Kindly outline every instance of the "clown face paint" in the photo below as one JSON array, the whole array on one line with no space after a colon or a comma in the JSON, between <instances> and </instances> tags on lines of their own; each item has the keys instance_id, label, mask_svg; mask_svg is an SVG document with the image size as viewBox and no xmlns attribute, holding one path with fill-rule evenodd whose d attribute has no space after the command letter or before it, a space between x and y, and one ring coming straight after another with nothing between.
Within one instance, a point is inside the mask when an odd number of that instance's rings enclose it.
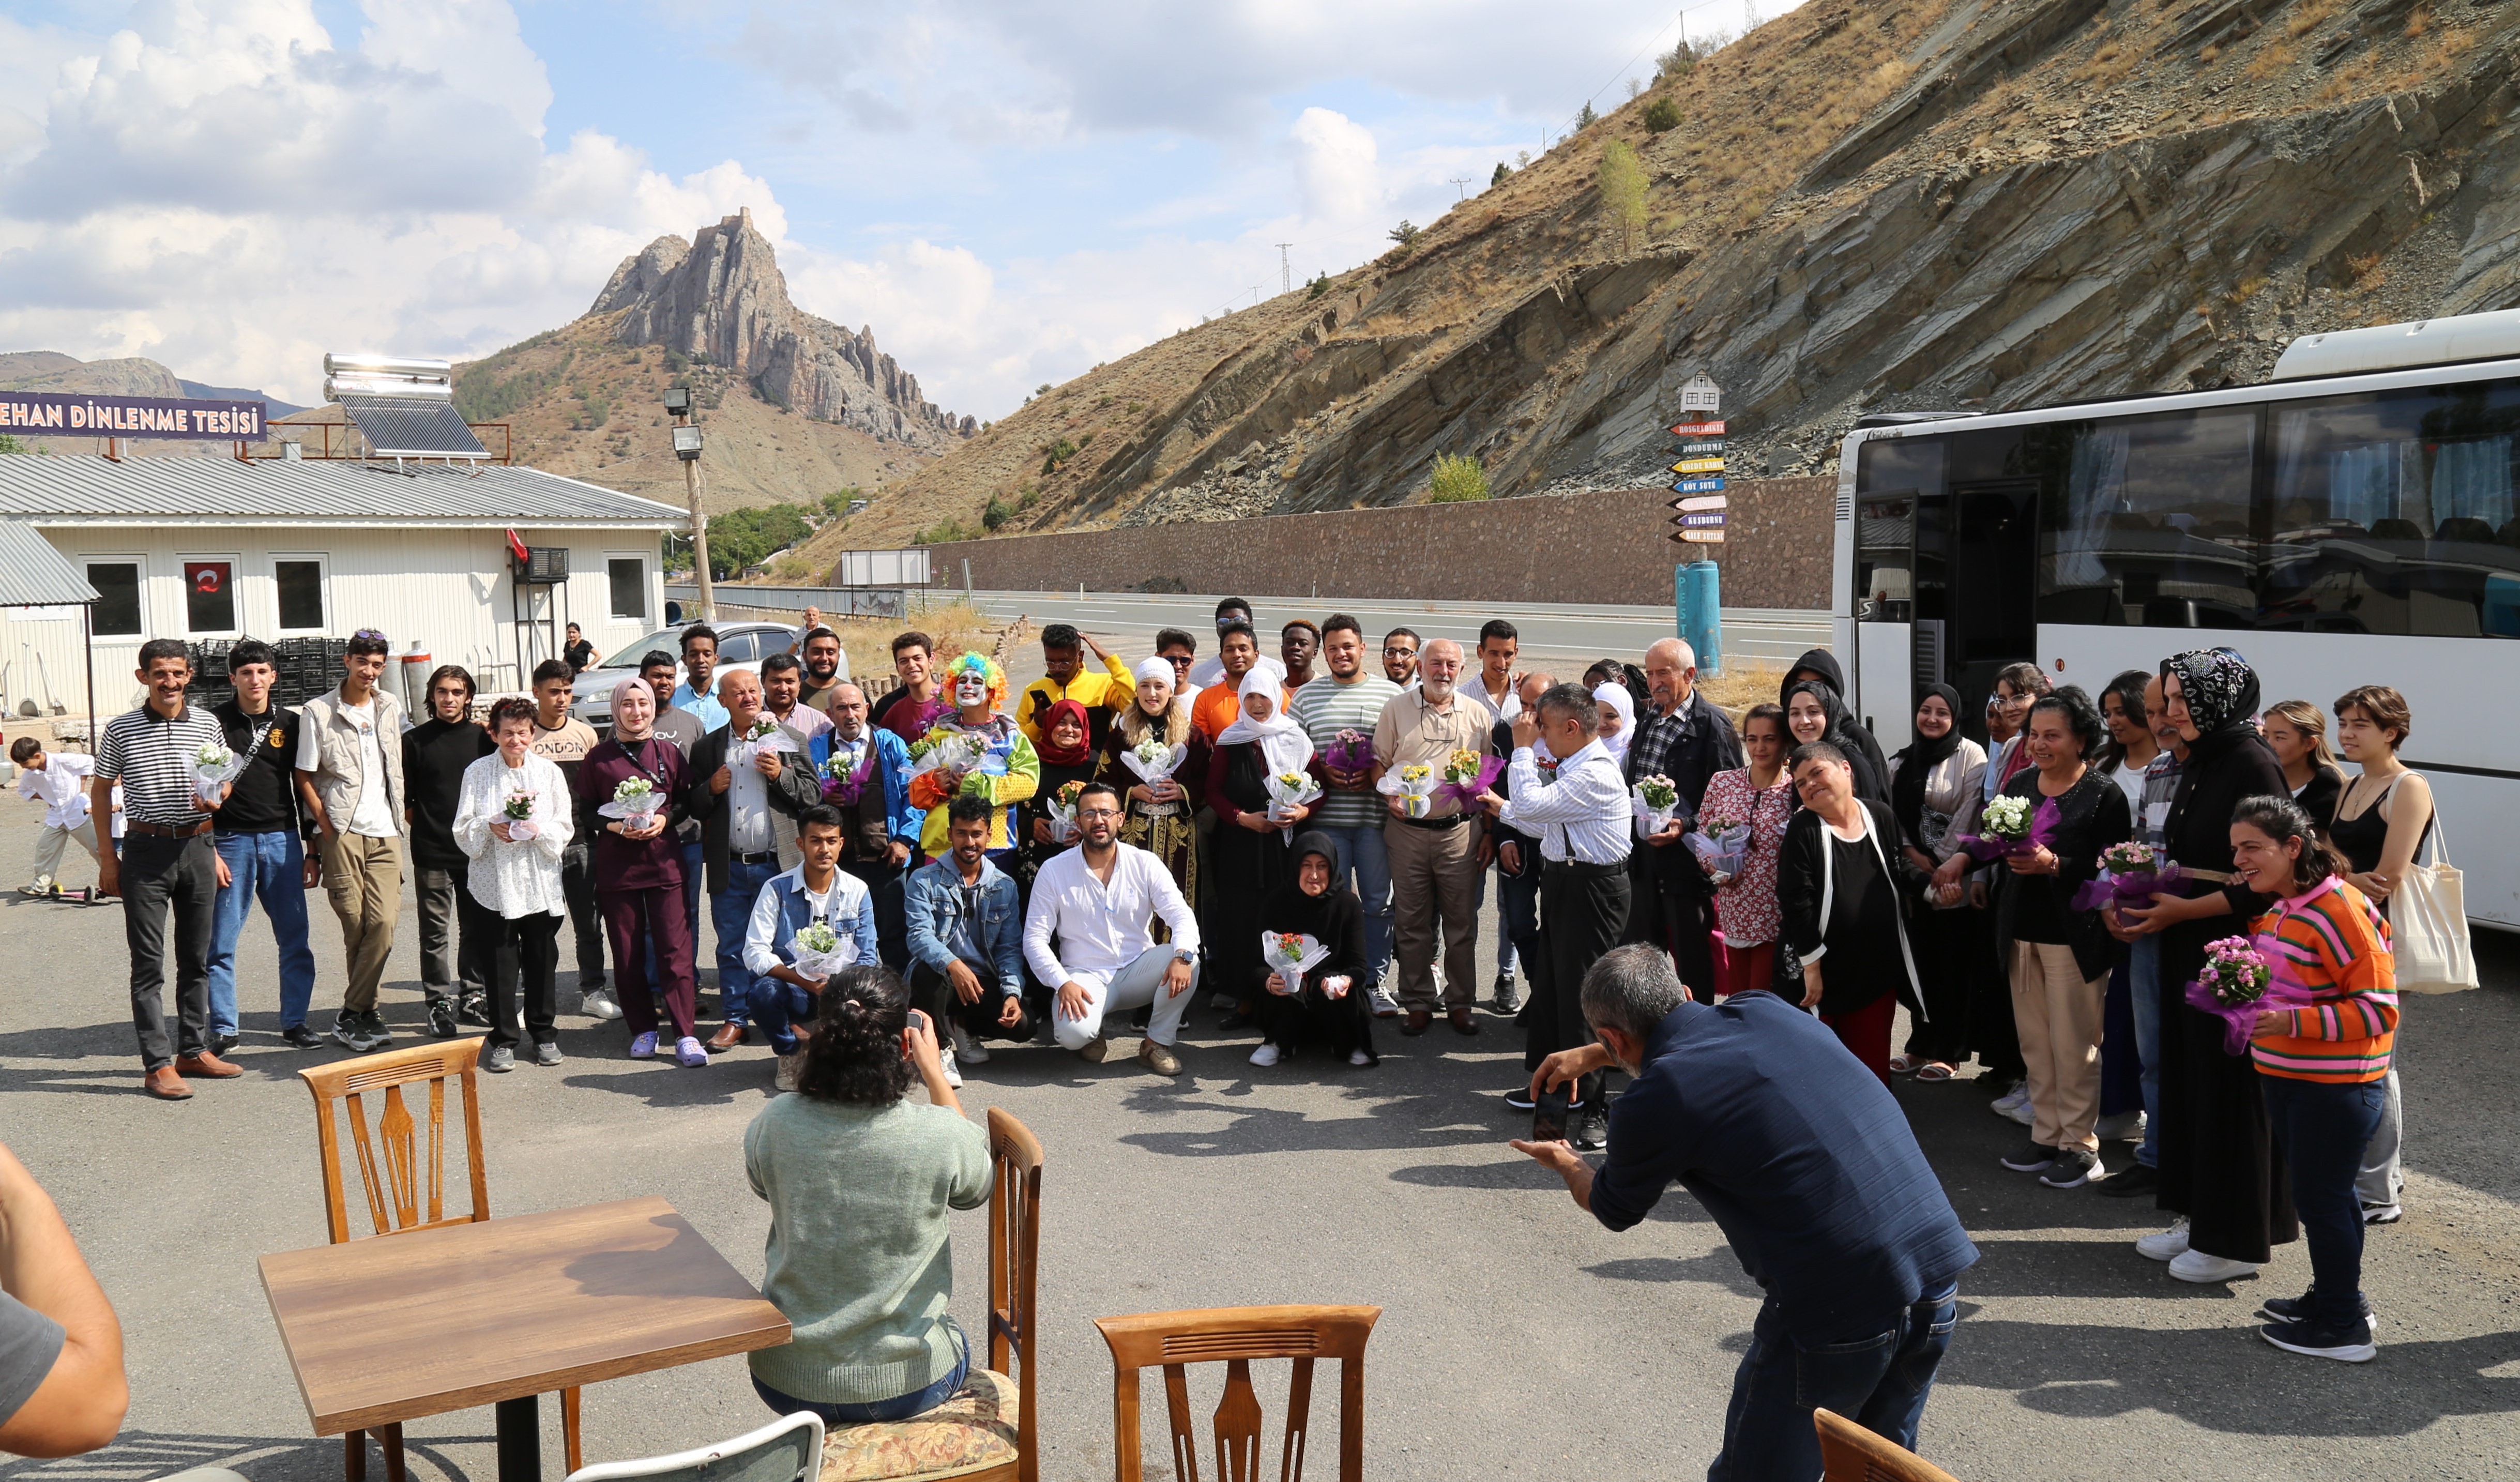
<instances>
[{"instance_id":1,"label":"clown face paint","mask_svg":"<svg viewBox=\"0 0 2520 1482\"><path fill-rule=\"evenodd\" d=\"M985 673L965 669L955 676L953 692L957 704L967 709L986 704L988 697L988 682Z\"/></svg>"}]
</instances>

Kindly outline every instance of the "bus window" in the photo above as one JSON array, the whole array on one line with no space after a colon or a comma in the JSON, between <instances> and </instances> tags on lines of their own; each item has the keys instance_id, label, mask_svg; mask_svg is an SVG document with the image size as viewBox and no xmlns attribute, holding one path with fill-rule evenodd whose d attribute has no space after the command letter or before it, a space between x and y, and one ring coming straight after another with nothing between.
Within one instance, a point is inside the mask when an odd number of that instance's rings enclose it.
<instances>
[{"instance_id":1,"label":"bus window","mask_svg":"<svg viewBox=\"0 0 2520 1482\"><path fill-rule=\"evenodd\" d=\"M1912 559L1916 498L1911 493L1892 497L1860 498L1857 507L1857 616L1860 621L1901 623L1911 621L1913 595Z\"/></svg>"},{"instance_id":2,"label":"bus window","mask_svg":"<svg viewBox=\"0 0 2520 1482\"><path fill-rule=\"evenodd\" d=\"M2515 470L2520 468L2520 381L2411 388L2282 405L2273 410L2272 534L2261 587L2261 626L2305 631L2456 637L2512 636L2509 592L2520 567L2520 508L2515 508Z\"/></svg>"},{"instance_id":3,"label":"bus window","mask_svg":"<svg viewBox=\"0 0 2520 1482\"><path fill-rule=\"evenodd\" d=\"M2041 542L2041 622L2171 627L2252 627L2256 625L2251 498L2258 418L2254 408L2107 420L2070 426L2060 451L2063 476L2046 478Z\"/></svg>"}]
</instances>

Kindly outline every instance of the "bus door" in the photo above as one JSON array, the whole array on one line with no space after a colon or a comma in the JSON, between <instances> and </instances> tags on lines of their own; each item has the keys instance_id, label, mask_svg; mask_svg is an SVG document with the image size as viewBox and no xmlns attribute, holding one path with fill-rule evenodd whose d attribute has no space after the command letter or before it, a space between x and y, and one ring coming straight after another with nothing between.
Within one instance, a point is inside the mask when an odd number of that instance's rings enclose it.
<instances>
[{"instance_id":1,"label":"bus door","mask_svg":"<svg viewBox=\"0 0 2520 1482\"><path fill-rule=\"evenodd\" d=\"M1998 671L2006 664L2036 658L2035 515L2040 483L2032 477L1953 483L1947 491L1921 496L1915 520L1914 623L1912 639L1915 693L1936 682L1949 683L1960 693L1962 733L1985 742L1984 708Z\"/></svg>"}]
</instances>

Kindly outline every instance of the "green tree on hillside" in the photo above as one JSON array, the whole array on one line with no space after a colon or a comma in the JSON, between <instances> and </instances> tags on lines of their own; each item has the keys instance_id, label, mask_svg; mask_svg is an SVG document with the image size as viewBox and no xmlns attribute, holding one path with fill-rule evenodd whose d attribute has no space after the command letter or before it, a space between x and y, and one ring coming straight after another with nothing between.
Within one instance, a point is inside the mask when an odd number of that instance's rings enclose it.
<instances>
[{"instance_id":1,"label":"green tree on hillside","mask_svg":"<svg viewBox=\"0 0 2520 1482\"><path fill-rule=\"evenodd\" d=\"M1491 188L1504 184L1510 176L1511 170L1505 162L1499 161L1496 165L1491 178Z\"/></svg>"},{"instance_id":2,"label":"green tree on hillside","mask_svg":"<svg viewBox=\"0 0 2520 1482\"><path fill-rule=\"evenodd\" d=\"M1491 498L1489 482L1482 466L1476 458L1465 455L1437 455L1431 473L1427 497L1427 503L1481 501Z\"/></svg>"},{"instance_id":3,"label":"green tree on hillside","mask_svg":"<svg viewBox=\"0 0 2520 1482\"><path fill-rule=\"evenodd\" d=\"M742 508L711 516L708 522L708 544L712 578L727 580L777 551L791 547L811 534L811 527L802 511L792 505L777 504L768 506Z\"/></svg>"},{"instance_id":4,"label":"green tree on hillside","mask_svg":"<svg viewBox=\"0 0 2520 1482\"><path fill-rule=\"evenodd\" d=\"M1633 149L1623 141L1612 140L1603 147L1598 177L1598 187L1603 208L1620 230L1622 256L1632 251L1637 234L1646 225L1646 176Z\"/></svg>"}]
</instances>

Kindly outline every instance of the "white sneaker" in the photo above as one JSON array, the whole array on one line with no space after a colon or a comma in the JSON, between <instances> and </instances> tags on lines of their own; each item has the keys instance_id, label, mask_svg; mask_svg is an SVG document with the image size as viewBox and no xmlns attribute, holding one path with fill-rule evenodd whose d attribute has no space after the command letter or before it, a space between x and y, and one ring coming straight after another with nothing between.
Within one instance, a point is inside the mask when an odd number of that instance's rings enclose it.
<instances>
[{"instance_id":1,"label":"white sneaker","mask_svg":"<svg viewBox=\"0 0 2520 1482\"><path fill-rule=\"evenodd\" d=\"M2006 1093L1990 1103L1990 1108L1997 1116L2011 1117L2028 1099L2027 1082L2016 1082Z\"/></svg>"},{"instance_id":2,"label":"white sneaker","mask_svg":"<svg viewBox=\"0 0 2520 1482\"><path fill-rule=\"evenodd\" d=\"M950 1032L952 1049L960 1061L976 1065L987 1063L991 1057L990 1053L980 1042L973 1040L961 1025L951 1025Z\"/></svg>"},{"instance_id":3,"label":"white sneaker","mask_svg":"<svg viewBox=\"0 0 2520 1482\"><path fill-rule=\"evenodd\" d=\"M619 1019L623 1012L608 991L599 988L585 991L582 995L581 1011L589 1015L606 1020Z\"/></svg>"},{"instance_id":4,"label":"white sneaker","mask_svg":"<svg viewBox=\"0 0 2520 1482\"><path fill-rule=\"evenodd\" d=\"M1278 1065L1281 1058L1280 1048L1274 1044L1265 1041L1252 1052L1248 1062L1256 1066L1267 1067Z\"/></svg>"},{"instance_id":5,"label":"white sneaker","mask_svg":"<svg viewBox=\"0 0 2520 1482\"><path fill-rule=\"evenodd\" d=\"M1362 1067L1368 1066L1373 1063L1372 1056L1363 1048L1351 1052L1347 1061L1353 1066Z\"/></svg>"},{"instance_id":6,"label":"white sneaker","mask_svg":"<svg viewBox=\"0 0 2520 1482\"><path fill-rule=\"evenodd\" d=\"M2098 1119L2094 1128L2094 1135L2101 1142L2140 1141L2144 1135L2145 1117L2140 1108Z\"/></svg>"},{"instance_id":7,"label":"white sneaker","mask_svg":"<svg viewBox=\"0 0 2520 1482\"><path fill-rule=\"evenodd\" d=\"M2167 1231L2141 1237L2135 1243L2138 1253L2150 1259L2167 1263L2189 1251L2189 1219L2182 1215Z\"/></svg>"},{"instance_id":8,"label":"white sneaker","mask_svg":"<svg viewBox=\"0 0 2520 1482\"><path fill-rule=\"evenodd\" d=\"M2178 1280L2200 1284L2224 1282L2242 1276L2253 1275L2261 1269L2261 1264L2221 1258L2189 1248L2169 1262L2169 1274Z\"/></svg>"},{"instance_id":9,"label":"white sneaker","mask_svg":"<svg viewBox=\"0 0 2520 1482\"><path fill-rule=\"evenodd\" d=\"M774 1089L778 1092L792 1092L796 1090L803 1057L802 1049L795 1053L777 1055L774 1079Z\"/></svg>"},{"instance_id":10,"label":"white sneaker","mask_svg":"<svg viewBox=\"0 0 2520 1482\"><path fill-rule=\"evenodd\" d=\"M2019 1103L2004 1114L2019 1124L2026 1126L2035 1125L2036 1115L2035 1105L2026 1094Z\"/></svg>"},{"instance_id":11,"label":"white sneaker","mask_svg":"<svg viewBox=\"0 0 2520 1482\"><path fill-rule=\"evenodd\" d=\"M1382 1018L1398 1017L1401 1012L1400 1006L1389 992L1378 985L1370 991L1369 1000L1372 1016Z\"/></svg>"},{"instance_id":12,"label":"white sneaker","mask_svg":"<svg viewBox=\"0 0 2520 1482\"><path fill-rule=\"evenodd\" d=\"M964 1081L959 1068L955 1052L950 1046L941 1050L940 1060L943 1078L949 1087L959 1089L963 1087Z\"/></svg>"}]
</instances>

